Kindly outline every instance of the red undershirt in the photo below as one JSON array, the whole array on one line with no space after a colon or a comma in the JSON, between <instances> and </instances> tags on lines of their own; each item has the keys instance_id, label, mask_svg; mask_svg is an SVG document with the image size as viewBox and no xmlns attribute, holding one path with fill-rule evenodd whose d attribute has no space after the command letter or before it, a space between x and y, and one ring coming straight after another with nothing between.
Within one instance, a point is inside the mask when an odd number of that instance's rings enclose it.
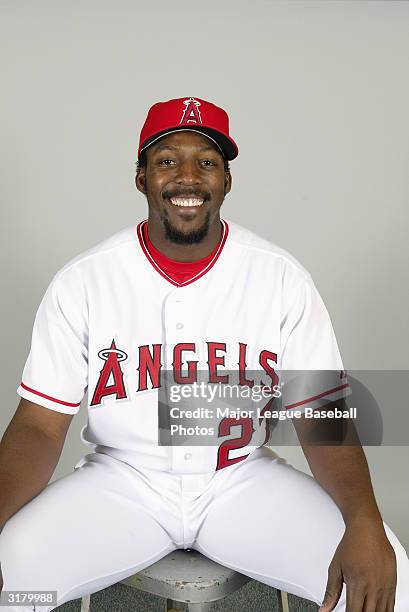
<instances>
[{"instance_id":1,"label":"red undershirt","mask_svg":"<svg viewBox=\"0 0 409 612\"><path fill-rule=\"evenodd\" d=\"M206 267L214 256L220 244L221 240L219 242L211 253L204 258L191 262L182 262L171 259L154 247L148 236L148 223L145 223L142 228L143 235L148 251L159 267L174 280L179 283L183 282L193 277Z\"/></svg>"}]
</instances>

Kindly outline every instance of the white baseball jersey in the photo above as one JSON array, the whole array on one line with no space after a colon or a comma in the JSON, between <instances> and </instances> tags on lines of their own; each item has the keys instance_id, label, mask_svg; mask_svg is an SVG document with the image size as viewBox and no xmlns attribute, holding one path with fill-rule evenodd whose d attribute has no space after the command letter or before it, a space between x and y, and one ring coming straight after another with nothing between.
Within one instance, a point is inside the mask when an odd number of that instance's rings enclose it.
<instances>
[{"instance_id":1,"label":"white baseball jersey","mask_svg":"<svg viewBox=\"0 0 409 612\"><path fill-rule=\"evenodd\" d=\"M345 396L348 385L342 378L343 366L329 315L308 271L288 252L232 221L222 219L222 238L211 262L202 272L180 285L165 274L151 258L144 242L142 227L146 220L121 231L72 260L55 274L36 313L30 350L18 391L20 396L52 410L73 414L78 413L83 397L87 395L88 423L81 433L83 441L94 449L132 465L186 474L217 470L242 460L267 440L265 420L255 419L251 425L244 419L239 423L227 418L219 424L219 444L212 446L161 446L158 442L158 393L163 372L177 368L193 381L198 371L205 372L216 382L229 382L227 372L261 372L264 384L274 382L277 372L297 370L332 370L335 377L323 388L309 389L305 396L297 396L287 408L303 408Z\"/></svg>"}]
</instances>

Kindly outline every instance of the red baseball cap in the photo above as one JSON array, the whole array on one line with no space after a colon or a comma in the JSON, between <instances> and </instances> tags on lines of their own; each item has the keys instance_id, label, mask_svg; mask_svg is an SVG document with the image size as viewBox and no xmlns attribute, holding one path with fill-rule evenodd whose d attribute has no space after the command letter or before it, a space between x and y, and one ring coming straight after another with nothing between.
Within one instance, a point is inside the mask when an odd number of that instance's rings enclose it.
<instances>
[{"instance_id":1,"label":"red baseball cap","mask_svg":"<svg viewBox=\"0 0 409 612\"><path fill-rule=\"evenodd\" d=\"M185 97L156 103L149 109L147 117L141 131L138 152L138 159L143 150L163 136L176 131L198 131L212 140L219 148L226 159L231 160L238 156L238 147L229 134L229 118L226 111L212 103L199 98Z\"/></svg>"}]
</instances>

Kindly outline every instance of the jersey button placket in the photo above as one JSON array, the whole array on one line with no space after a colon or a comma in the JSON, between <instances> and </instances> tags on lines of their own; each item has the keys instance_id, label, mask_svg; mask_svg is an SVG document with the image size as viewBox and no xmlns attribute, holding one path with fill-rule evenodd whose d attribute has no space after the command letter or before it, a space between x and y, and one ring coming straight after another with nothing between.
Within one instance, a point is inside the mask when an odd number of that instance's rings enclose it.
<instances>
[{"instance_id":1,"label":"jersey button placket","mask_svg":"<svg viewBox=\"0 0 409 612\"><path fill-rule=\"evenodd\" d=\"M178 287L168 295L164 305L164 318L166 341L168 348L168 368L172 368L174 347L181 342L195 342L195 336L188 331L192 328L192 311L189 296L190 290ZM191 470L193 461L193 455L186 452L186 448L179 446L174 446L170 448L172 465L171 470L176 473L182 474Z\"/></svg>"}]
</instances>

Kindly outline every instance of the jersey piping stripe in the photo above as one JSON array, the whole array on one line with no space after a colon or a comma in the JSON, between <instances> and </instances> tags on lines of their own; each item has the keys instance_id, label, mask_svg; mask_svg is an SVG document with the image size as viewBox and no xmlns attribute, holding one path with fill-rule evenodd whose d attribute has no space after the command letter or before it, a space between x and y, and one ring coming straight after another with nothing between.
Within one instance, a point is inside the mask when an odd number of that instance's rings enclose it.
<instances>
[{"instance_id":1,"label":"jersey piping stripe","mask_svg":"<svg viewBox=\"0 0 409 612\"><path fill-rule=\"evenodd\" d=\"M298 406L300 406L315 400L344 389L349 387L348 383L345 384L326 391L318 395L311 397L299 402L292 404L286 406L286 409L292 409Z\"/></svg>"},{"instance_id":2,"label":"jersey piping stripe","mask_svg":"<svg viewBox=\"0 0 409 612\"><path fill-rule=\"evenodd\" d=\"M197 280L213 267L221 252L227 239L229 228L227 222L221 219L221 222L223 227L222 236L214 256L205 268L191 278L179 283L172 278L165 272L160 267L152 257L147 248L142 231L144 226L149 221L145 220L137 224L137 235L143 252L151 264L162 277L172 284L179 287L189 284Z\"/></svg>"},{"instance_id":3,"label":"jersey piping stripe","mask_svg":"<svg viewBox=\"0 0 409 612\"><path fill-rule=\"evenodd\" d=\"M51 396L44 394L29 387L22 382L21 381L21 386L26 390L39 396L57 403L71 407L76 407L80 406L81 402L77 403L72 403L57 399Z\"/></svg>"}]
</instances>

